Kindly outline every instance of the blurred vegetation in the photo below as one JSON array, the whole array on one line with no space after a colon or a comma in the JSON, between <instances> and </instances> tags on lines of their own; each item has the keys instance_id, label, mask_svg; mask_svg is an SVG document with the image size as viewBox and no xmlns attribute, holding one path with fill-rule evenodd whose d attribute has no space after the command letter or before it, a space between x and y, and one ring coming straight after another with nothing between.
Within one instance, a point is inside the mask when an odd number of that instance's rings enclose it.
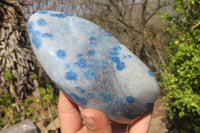
<instances>
[{"instance_id":1,"label":"blurred vegetation","mask_svg":"<svg viewBox=\"0 0 200 133\"><path fill-rule=\"evenodd\" d=\"M32 120L34 122L43 121L46 126L57 117L57 110L58 94L58 90L53 87L47 80L46 83L45 88L41 87L40 86L39 91L40 97L35 97L31 95L24 99L20 100L17 101L19 103L16 103L16 100L10 93L5 94L4 95L0 89L0 130L7 127L17 123L23 120L28 119ZM7 71L5 78L12 77L12 75L8 72ZM38 76L34 74L34 75L31 76L35 78ZM16 106L20 107L16 110Z\"/></svg>"},{"instance_id":2,"label":"blurred vegetation","mask_svg":"<svg viewBox=\"0 0 200 133\"><path fill-rule=\"evenodd\" d=\"M175 120L179 119L180 122L179 125L182 130L179 131L183 132L190 133L196 132L194 133L199 133L200 129L200 16L200 0L186 0L184 1L180 0L176 0L175 10L177 11L177 16L172 16L166 13L166 14L162 16L165 21L169 22L169 24L166 28L167 31L173 34L176 33L178 34L172 39L168 48L168 58L169 60L165 67L167 68L168 72L162 73L163 77L161 84L164 88L165 91L167 91L167 95L163 99L165 105L169 111L169 117Z\"/></svg>"}]
</instances>

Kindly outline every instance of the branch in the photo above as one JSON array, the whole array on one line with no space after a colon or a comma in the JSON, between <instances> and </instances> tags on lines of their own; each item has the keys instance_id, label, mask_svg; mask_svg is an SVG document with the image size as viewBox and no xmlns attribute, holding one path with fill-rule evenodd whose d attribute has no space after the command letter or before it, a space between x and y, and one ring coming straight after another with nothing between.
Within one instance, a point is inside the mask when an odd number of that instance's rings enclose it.
<instances>
[{"instance_id":1,"label":"branch","mask_svg":"<svg viewBox=\"0 0 200 133\"><path fill-rule=\"evenodd\" d=\"M166 4L162 5L160 4L160 0L158 0L158 5L154 12L148 17L146 18L145 23L145 24L155 15L157 11L164 7L170 6L172 4L168 4L164 5Z\"/></svg>"},{"instance_id":2,"label":"branch","mask_svg":"<svg viewBox=\"0 0 200 133\"><path fill-rule=\"evenodd\" d=\"M200 24L200 23L195 24L193 27L192 25L192 30L193 30L199 26Z\"/></svg>"},{"instance_id":3,"label":"branch","mask_svg":"<svg viewBox=\"0 0 200 133\"><path fill-rule=\"evenodd\" d=\"M159 62L158 64L155 59L151 56L150 55L146 50L144 51L147 56L151 59L153 64L154 64L154 67L157 68L155 69L159 71L160 70L159 66Z\"/></svg>"},{"instance_id":4,"label":"branch","mask_svg":"<svg viewBox=\"0 0 200 133\"><path fill-rule=\"evenodd\" d=\"M144 29L145 25L145 14L147 6L148 0L145 0L143 4L142 5L142 13L141 18L142 22L141 23L143 28L142 31Z\"/></svg>"},{"instance_id":5,"label":"branch","mask_svg":"<svg viewBox=\"0 0 200 133\"><path fill-rule=\"evenodd\" d=\"M122 20L118 18L115 20L117 20L123 24L127 27L130 28L136 32L136 33L141 34L142 34L142 32L137 30L137 29L132 26L129 25Z\"/></svg>"},{"instance_id":6,"label":"branch","mask_svg":"<svg viewBox=\"0 0 200 133\"><path fill-rule=\"evenodd\" d=\"M156 11L157 11L162 7L157 8L147 19L146 19L144 23L146 24L156 13Z\"/></svg>"}]
</instances>

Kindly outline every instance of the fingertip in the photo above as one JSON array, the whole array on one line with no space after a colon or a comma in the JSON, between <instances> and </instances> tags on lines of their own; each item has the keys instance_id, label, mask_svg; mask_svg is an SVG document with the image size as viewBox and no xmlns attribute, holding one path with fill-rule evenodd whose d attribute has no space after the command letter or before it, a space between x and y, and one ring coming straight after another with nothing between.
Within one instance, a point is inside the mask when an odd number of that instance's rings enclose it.
<instances>
[{"instance_id":1,"label":"fingertip","mask_svg":"<svg viewBox=\"0 0 200 133\"><path fill-rule=\"evenodd\" d=\"M85 109L81 112L81 116L82 118L85 122L88 132L99 133L112 133L112 130L110 122L108 118L105 114L100 111L93 109Z\"/></svg>"},{"instance_id":2,"label":"fingertip","mask_svg":"<svg viewBox=\"0 0 200 133\"><path fill-rule=\"evenodd\" d=\"M61 91L59 93L58 109L58 114L62 114L60 115L65 114L66 114L70 112L72 112L73 114L73 112L77 113L78 109L78 106L73 102Z\"/></svg>"},{"instance_id":3,"label":"fingertip","mask_svg":"<svg viewBox=\"0 0 200 133\"><path fill-rule=\"evenodd\" d=\"M61 132L65 133L69 133L76 132L81 129L82 125L82 121L80 117L80 113L78 109L78 106L74 103L61 91L60 92L59 96L58 109L58 114L61 128Z\"/></svg>"}]
</instances>

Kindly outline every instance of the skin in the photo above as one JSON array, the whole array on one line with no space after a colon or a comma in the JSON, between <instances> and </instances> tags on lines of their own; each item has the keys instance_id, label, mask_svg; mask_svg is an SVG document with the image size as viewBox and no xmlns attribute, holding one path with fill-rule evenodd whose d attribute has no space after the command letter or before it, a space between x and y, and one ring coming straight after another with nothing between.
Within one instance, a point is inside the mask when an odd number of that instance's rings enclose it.
<instances>
[{"instance_id":1,"label":"skin","mask_svg":"<svg viewBox=\"0 0 200 133\"><path fill-rule=\"evenodd\" d=\"M127 125L123 124L115 123L113 122L111 123L105 114L97 110L88 108L80 112L77 105L70 100L64 93L60 91L58 107L58 113L60 122L61 132L64 133L114 133L125 133ZM148 131L151 120L152 113L153 107L142 116L132 123L129 129L129 133L147 133ZM82 120L86 121L85 122L85 125L83 125Z\"/></svg>"}]
</instances>

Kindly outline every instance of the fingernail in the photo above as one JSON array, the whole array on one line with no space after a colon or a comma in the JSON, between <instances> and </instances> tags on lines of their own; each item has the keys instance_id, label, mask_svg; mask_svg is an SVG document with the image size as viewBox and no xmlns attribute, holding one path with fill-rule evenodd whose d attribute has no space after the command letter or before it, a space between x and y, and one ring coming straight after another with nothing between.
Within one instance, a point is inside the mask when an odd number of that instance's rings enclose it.
<instances>
[{"instance_id":1,"label":"fingernail","mask_svg":"<svg viewBox=\"0 0 200 133\"><path fill-rule=\"evenodd\" d=\"M95 130L96 128L96 124L95 120L86 116L83 116L82 114L82 119L84 120L87 127L88 128L91 130Z\"/></svg>"}]
</instances>

